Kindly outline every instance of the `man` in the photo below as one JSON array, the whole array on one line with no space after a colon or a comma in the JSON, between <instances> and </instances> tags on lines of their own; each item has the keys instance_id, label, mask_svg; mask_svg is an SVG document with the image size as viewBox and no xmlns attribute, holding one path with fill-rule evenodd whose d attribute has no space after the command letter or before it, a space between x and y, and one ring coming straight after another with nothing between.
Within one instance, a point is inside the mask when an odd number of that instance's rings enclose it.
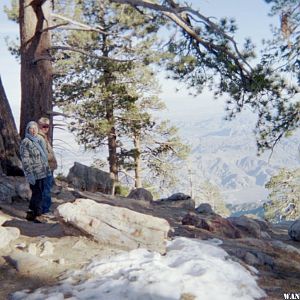
<instances>
[{"instance_id":1,"label":"man","mask_svg":"<svg viewBox=\"0 0 300 300\"><path fill-rule=\"evenodd\" d=\"M43 117L38 120L39 134L38 132L39 136L43 138L45 142L48 155L48 162L51 173L46 177L46 181L43 193L43 209L42 213L45 214L49 214L50 212L50 208L52 203L51 196L51 190L54 182L53 173L56 168L57 170L57 161L53 150L48 137L49 126L50 122L48 118L44 117Z\"/></svg>"}]
</instances>

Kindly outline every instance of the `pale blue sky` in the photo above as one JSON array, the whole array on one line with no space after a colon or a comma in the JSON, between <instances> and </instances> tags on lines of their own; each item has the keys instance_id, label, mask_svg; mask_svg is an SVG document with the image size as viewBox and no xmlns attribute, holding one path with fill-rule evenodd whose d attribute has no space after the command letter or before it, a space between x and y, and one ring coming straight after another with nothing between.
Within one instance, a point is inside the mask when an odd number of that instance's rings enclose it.
<instances>
[{"instance_id":1,"label":"pale blue sky","mask_svg":"<svg viewBox=\"0 0 300 300\"><path fill-rule=\"evenodd\" d=\"M243 0L203 0L200 5L196 4L201 0L193 0L192 2L201 9L202 14L213 17L232 16L237 20L239 30L237 41L242 42L244 39L250 37L258 47L262 39L270 36L270 29L269 25L271 22L276 23L276 19L267 16L269 8L263 0L253 0L249 1ZM9 5L10 0L2 0L0 10L0 74L17 123L19 123L20 97L20 83L19 66L14 57L13 58L7 50L5 39L6 36L14 37L18 35L18 25L13 22L8 20L3 10L3 5ZM165 117L172 118L188 119L200 117L203 112L206 116L208 112L215 113L217 112L222 113L222 106L213 101L211 95L206 92L195 99L188 95L188 92L184 90L179 93L174 92L176 84L169 81L162 80L163 83L162 88L163 92L161 96L166 102L168 107L168 111Z\"/></svg>"}]
</instances>

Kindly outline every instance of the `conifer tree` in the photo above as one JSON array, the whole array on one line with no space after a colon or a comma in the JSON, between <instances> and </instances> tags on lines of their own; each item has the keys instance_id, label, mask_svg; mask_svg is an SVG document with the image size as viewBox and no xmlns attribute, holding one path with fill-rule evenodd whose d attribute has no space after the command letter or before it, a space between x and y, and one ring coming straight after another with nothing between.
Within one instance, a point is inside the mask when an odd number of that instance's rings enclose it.
<instances>
[{"instance_id":1,"label":"conifer tree","mask_svg":"<svg viewBox=\"0 0 300 300\"><path fill-rule=\"evenodd\" d=\"M71 16L82 22L93 22L96 27L102 28L104 32L75 32L65 36L62 42L59 35L56 40L65 44L58 48L65 50L58 54L57 72L63 74L55 79L56 104L64 107L64 112L74 115L75 119L70 129L75 132L80 143L91 149L95 149L108 144L108 157L111 176L114 180L118 181L118 173L121 168L121 164L125 165L124 157L130 155L135 161L132 167L135 172L135 186L141 186L141 161L144 157L140 147L146 131L151 131L154 123L151 119L150 110L157 110L163 108L163 104L157 97L158 86L153 75L153 70L148 66L159 58L159 52L154 54L153 47L156 38L157 26L147 25L143 17L130 7L121 10L118 5L109 6L107 1L86 3L80 2L80 8L76 4L76 14ZM158 158L161 153L167 153L167 147L160 145L155 150ZM65 52L68 46L70 50L82 49L77 54L67 57ZM122 144L126 145L126 149L132 141L135 149L123 150Z\"/></svg>"},{"instance_id":2,"label":"conifer tree","mask_svg":"<svg viewBox=\"0 0 300 300\"><path fill-rule=\"evenodd\" d=\"M265 218L270 221L277 222L281 220L294 220L300 217L300 168L292 170L281 169L278 174L272 176L266 185L266 187L269 191L268 201L264 205L265 214Z\"/></svg>"}]
</instances>

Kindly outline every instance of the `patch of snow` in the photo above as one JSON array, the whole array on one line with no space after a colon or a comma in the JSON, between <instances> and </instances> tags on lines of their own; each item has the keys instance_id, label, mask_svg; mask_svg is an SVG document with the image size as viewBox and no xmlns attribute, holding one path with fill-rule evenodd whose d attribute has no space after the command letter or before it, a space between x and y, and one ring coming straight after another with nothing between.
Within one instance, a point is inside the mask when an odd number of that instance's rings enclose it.
<instances>
[{"instance_id":1,"label":"patch of snow","mask_svg":"<svg viewBox=\"0 0 300 300\"><path fill-rule=\"evenodd\" d=\"M69 278L63 281L59 285L50 287L43 287L31 293L25 290L14 293L13 300L35 300L39 299L48 300L56 300L65 299L65 295L70 299L95 299L116 300L120 299L141 300L167 300L180 299L183 294L195 295L195 299L235 300L233 299L246 300L257 299L266 295L264 291L258 287L255 276L237 262L232 261L224 250L217 246L221 242L217 240L205 241L184 238L180 237L169 242L166 255L162 255L142 249L135 250L99 260L95 260L81 270L72 272Z\"/></svg>"}]
</instances>

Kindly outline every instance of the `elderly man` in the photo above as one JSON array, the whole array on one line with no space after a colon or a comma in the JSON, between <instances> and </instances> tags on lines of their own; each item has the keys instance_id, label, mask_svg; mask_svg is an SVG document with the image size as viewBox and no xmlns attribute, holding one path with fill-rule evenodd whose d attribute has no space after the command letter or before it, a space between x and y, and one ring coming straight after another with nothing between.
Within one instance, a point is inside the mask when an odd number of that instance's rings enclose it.
<instances>
[{"instance_id":1,"label":"elderly man","mask_svg":"<svg viewBox=\"0 0 300 300\"><path fill-rule=\"evenodd\" d=\"M54 181L53 175L53 171L57 168L57 161L53 150L49 140L48 137L49 126L50 122L48 118L44 117L43 117L38 120L39 133L38 133L40 137L42 137L45 142L48 155L48 162L51 173L47 176L45 185L43 193L43 209L42 213L46 215L50 213L50 208L52 203L51 196L51 191Z\"/></svg>"}]
</instances>

